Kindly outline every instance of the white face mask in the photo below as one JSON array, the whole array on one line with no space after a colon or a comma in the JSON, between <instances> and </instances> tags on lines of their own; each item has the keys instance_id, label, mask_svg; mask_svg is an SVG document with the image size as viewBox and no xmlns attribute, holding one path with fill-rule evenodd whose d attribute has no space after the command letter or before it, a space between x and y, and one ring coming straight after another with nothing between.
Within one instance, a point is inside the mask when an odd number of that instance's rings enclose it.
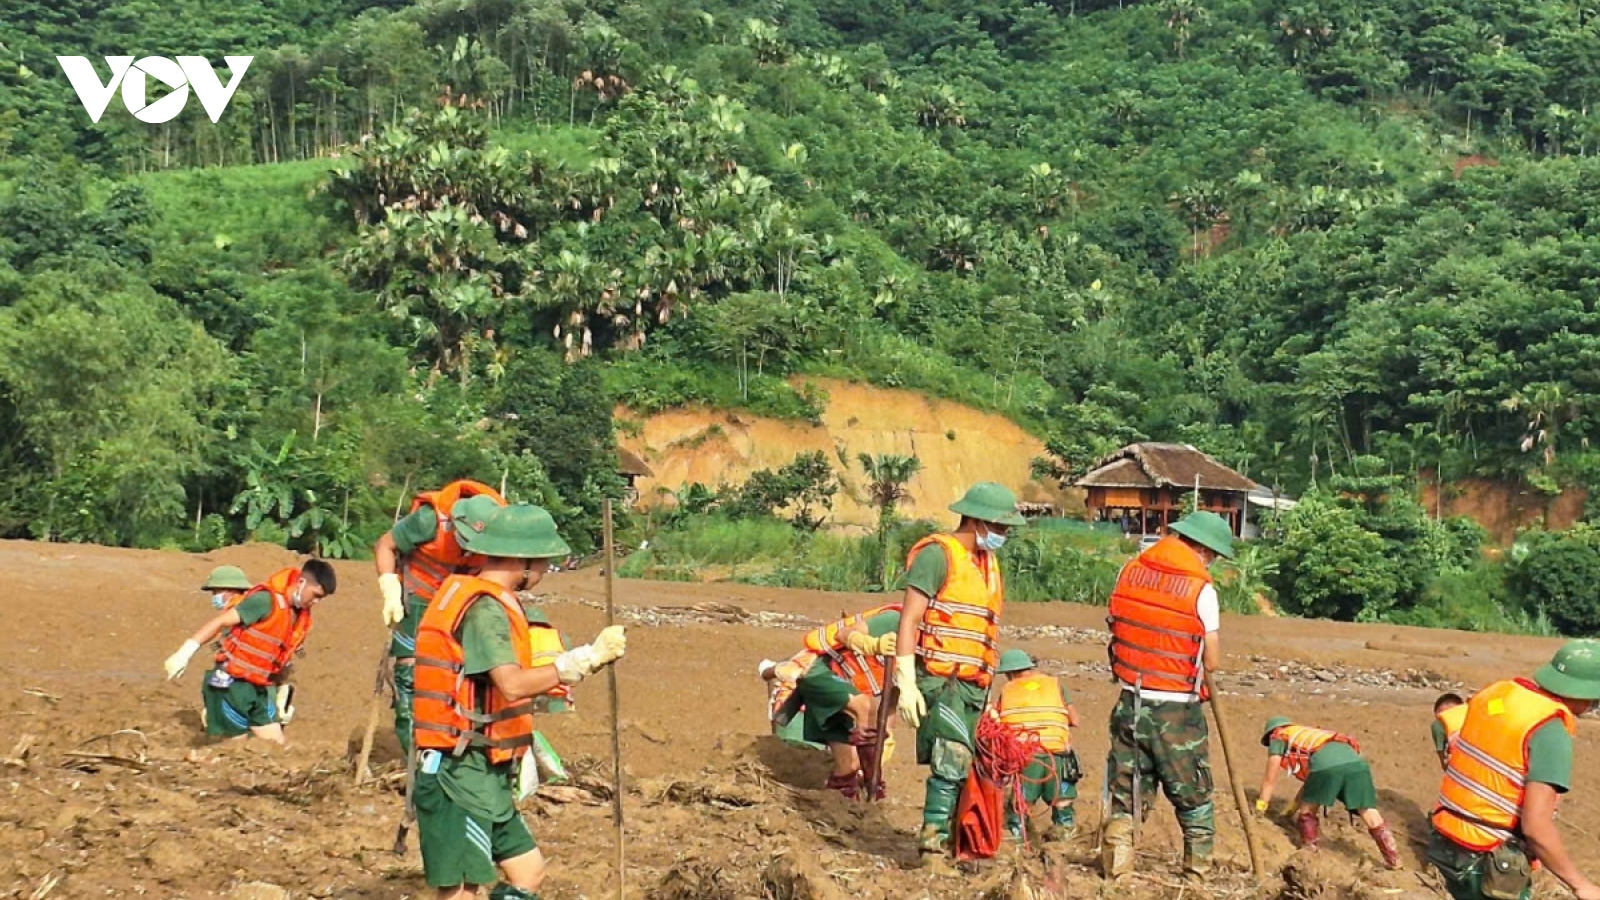
<instances>
[{"instance_id":1,"label":"white face mask","mask_svg":"<svg viewBox=\"0 0 1600 900\"><path fill-rule=\"evenodd\" d=\"M227 598L227 594L220 592L212 593L211 602L214 608L220 610L226 606Z\"/></svg>"},{"instance_id":2,"label":"white face mask","mask_svg":"<svg viewBox=\"0 0 1600 900\"><path fill-rule=\"evenodd\" d=\"M983 533L977 537L976 542L979 547L989 552L994 552L999 550L1006 542L1006 535L995 532L985 528Z\"/></svg>"}]
</instances>

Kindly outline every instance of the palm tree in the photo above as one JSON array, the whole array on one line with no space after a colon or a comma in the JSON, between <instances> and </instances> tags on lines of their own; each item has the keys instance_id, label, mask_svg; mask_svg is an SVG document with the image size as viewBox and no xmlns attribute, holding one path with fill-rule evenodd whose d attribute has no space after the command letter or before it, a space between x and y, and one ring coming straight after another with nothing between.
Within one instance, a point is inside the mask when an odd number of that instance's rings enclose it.
<instances>
[{"instance_id":1,"label":"palm tree","mask_svg":"<svg viewBox=\"0 0 1600 900\"><path fill-rule=\"evenodd\" d=\"M898 504L911 498L905 486L921 469L920 459L913 455L886 454L872 455L861 453L857 458L869 480L868 495L878 512L878 533L881 551L880 583L886 591L890 582L890 551L889 538Z\"/></svg>"}]
</instances>

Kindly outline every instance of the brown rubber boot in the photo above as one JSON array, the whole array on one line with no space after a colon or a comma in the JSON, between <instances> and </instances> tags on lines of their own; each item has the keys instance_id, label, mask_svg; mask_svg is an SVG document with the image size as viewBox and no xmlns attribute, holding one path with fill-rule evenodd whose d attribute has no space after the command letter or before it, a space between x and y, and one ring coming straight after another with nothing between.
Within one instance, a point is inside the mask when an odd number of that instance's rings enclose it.
<instances>
[{"instance_id":1,"label":"brown rubber boot","mask_svg":"<svg viewBox=\"0 0 1600 900\"><path fill-rule=\"evenodd\" d=\"M925 823L919 837L919 862L922 868L937 876L954 876L959 874L950 858L946 838L937 825Z\"/></svg>"},{"instance_id":2,"label":"brown rubber boot","mask_svg":"<svg viewBox=\"0 0 1600 900\"><path fill-rule=\"evenodd\" d=\"M1320 837L1320 818L1315 812L1309 813L1299 813L1295 820L1302 845L1308 848L1317 849Z\"/></svg>"},{"instance_id":3,"label":"brown rubber boot","mask_svg":"<svg viewBox=\"0 0 1600 900\"><path fill-rule=\"evenodd\" d=\"M1401 869L1401 862L1397 842L1386 823L1375 828L1369 829L1369 833L1378 847L1386 865L1391 870Z\"/></svg>"},{"instance_id":4,"label":"brown rubber boot","mask_svg":"<svg viewBox=\"0 0 1600 900\"><path fill-rule=\"evenodd\" d=\"M1133 869L1134 860L1133 835L1133 821L1128 818L1115 818L1107 822L1102 833L1103 844L1101 854L1102 874L1109 879L1114 879L1130 873Z\"/></svg>"}]
</instances>

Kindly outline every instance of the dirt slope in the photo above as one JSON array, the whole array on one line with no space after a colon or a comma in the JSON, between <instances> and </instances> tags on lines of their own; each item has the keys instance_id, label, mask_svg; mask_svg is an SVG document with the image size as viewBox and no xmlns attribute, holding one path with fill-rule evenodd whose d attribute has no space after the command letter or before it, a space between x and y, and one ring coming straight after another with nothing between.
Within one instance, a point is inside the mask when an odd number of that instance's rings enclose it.
<instances>
[{"instance_id":1,"label":"dirt slope","mask_svg":"<svg viewBox=\"0 0 1600 900\"><path fill-rule=\"evenodd\" d=\"M1027 501L1050 502L1073 514L1082 511L1081 499L1030 478L1030 462L1045 453L1042 442L1002 416L908 391L886 389L829 379L806 379L829 395L821 425L764 418L747 413L687 409L671 410L644 419L637 436L624 436L621 443L649 463L656 477L639 481L641 497L646 506L690 483L740 484L755 470L779 468L801 453L823 451L844 484L829 521L835 525L870 529L876 515L866 503L865 480L858 461L858 454L914 454L922 460L922 470L908 485L913 499L901 509L905 516L947 519L946 507L974 481L993 480L1008 485ZM635 415L620 409L619 419L638 419Z\"/></svg>"},{"instance_id":2,"label":"dirt slope","mask_svg":"<svg viewBox=\"0 0 1600 900\"><path fill-rule=\"evenodd\" d=\"M0 562L10 574L11 649L0 660L0 757L29 735L35 742L24 767L0 762L0 897L285 897L240 888L253 880L281 886L294 898L400 898L426 896L414 841L402 859L389 854L401 805L392 783L352 788L345 755L366 714L383 636L370 564L340 564L341 591L323 606L298 678L302 698L289 749L276 752L249 742L207 746L197 732L197 672L175 685L161 681L160 663L211 611L193 586L217 562L241 563L258 576L289 557L277 548L238 548L207 557L0 541ZM891 769L891 798L881 807L854 806L821 791L823 760L767 738L763 692L752 671L758 659L791 653L806 626L877 598L730 586L619 582L619 599L631 630L630 655L620 667L630 898L1062 898L1175 896L1178 837L1169 808L1162 804L1146 831L1143 870L1128 883L1106 887L1088 866L1093 841L1023 857L1019 869L1035 893L1009 892L1016 861L996 861L962 880L938 880L912 868L921 795L906 733ZM1441 683L1474 685L1531 670L1555 645L1551 641L1289 620L1229 618L1224 625L1230 707L1251 792L1262 765L1261 749L1250 738L1264 718L1280 711L1358 735L1372 757L1384 804L1414 868L1439 773L1428 742L1429 706ZM1379 873L1367 838L1335 816L1321 857L1294 854L1286 826L1262 824L1274 876L1259 884L1245 874L1245 849L1218 754L1220 849L1225 872L1198 897L1432 897L1415 871ZM1013 604L1006 616L1009 638L1064 675L1087 724L1075 737L1087 769L1079 811L1087 824L1097 821L1111 688L1104 675L1103 611L1085 606ZM541 801L529 806L531 823L553 861L546 900L610 897L613 855L608 805ZM542 719L541 726L578 771L603 771L608 748L605 680L578 688L579 714ZM592 571L555 576L544 587L552 619L584 640L601 624L601 581ZM1582 762L1561 815L1574 856L1593 865L1600 851L1600 773ZM1589 760L1597 726L1584 721L1579 753ZM127 757L133 766L64 755L75 751ZM687 610L705 603L736 605L744 615ZM392 743L380 743L381 770L393 771Z\"/></svg>"}]
</instances>

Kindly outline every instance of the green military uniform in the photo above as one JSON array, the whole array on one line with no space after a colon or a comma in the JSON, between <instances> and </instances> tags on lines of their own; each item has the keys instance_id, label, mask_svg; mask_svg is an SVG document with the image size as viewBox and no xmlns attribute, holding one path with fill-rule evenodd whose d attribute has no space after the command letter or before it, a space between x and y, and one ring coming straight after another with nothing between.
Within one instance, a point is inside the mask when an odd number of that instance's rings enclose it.
<instances>
[{"instance_id":1,"label":"green military uniform","mask_svg":"<svg viewBox=\"0 0 1600 900\"><path fill-rule=\"evenodd\" d=\"M253 727L263 727L278 722L280 712L276 707L274 690L228 676L219 664L210 671L202 682L202 700L204 705L206 730L209 735L229 738L244 735ZM251 626L265 619L273 611L273 600L270 592L258 591L241 599L234 607L241 619L241 627Z\"/></svg>"},{"instance_id":2,"label":"green military uniform","mask_svg":"<svg viewBox=\"0 0 1600 900\"><path fill-rule=\"evenodd\" d=\"M482 749L469 748L459 757L438 754L438 771L429 773L434 752L425 752L413 788L427 884L436 887L453 887L463 884L492 884L497 878L496 863L531 852L538 844L516 808L516 763L492 764ZM499 604L479 600L465 613L460 636L464 657L464 676L480 678L489 691L487 673L498 666L518 663L512 641L510 624Z\"/></svg>"},{"instance_id":3,"label":"green military uniform","mask_svg":"<svg viewBox=\"0 0 1600 900\"><path fill-rule=\"evenodd\" d=\"M1475 852L1462 847L1430 828L1430 838L1427 854L1428 861L1440 870L1447 892L1456 900L1487 900L1482 893L1482 876L1490 854ZM1535 730L1528 741L1529 763L1527 782L1549 784L1559 793L1566 793L1570 788L1574 754L1574 741L1561 722L1552 721ZM1523 900L1532 896L1531 886L1522 895Z\"/></svg>"},{"instance_id":4,"label":"green military uniform","mask_svg":"<svg viewBox=\"0 0 1600 900\"><path fill-rule=\"evenodd\" d=\"M1134 797L1137 786L1139 817L1147 818L1152 810L1158 783L1173 807L1183 836L1185 873L1196 878L1209 873L1215 840L1214 780L1210 762L1209 727L1198 695L1186 699L1141 697L1134 684L1123 683L1109 720L1111 746L1108 755L1110 809L1104 826L1102 867L1109 878L1130 872L1133 860ZM1234 555L1232 530L1225 520L1213 512L1193 512L1169 527L1170 531L1227 559ZM1214 590L1208 602L1203 590L1199 602L1216 603ZM1202 630L1211 628L1197 608Z\"/></svg>"},{"instance_id":5,"label":"green military uniform","mask_svg":"<svg viewBox=\"0 0 1600 900\"><path fill-rule=\"evenodd\" d=\"M929 674L920 651L915 658L916 687L927 706L916 731L917 764L928 766L920 844L922 854L939 855L947 850L957 802L976 753L976 731L989 691L973 682ZM1013 527L1024 525L1024 520L1015 512L1016 496L1008 489L994 482L979 482L949 509L975 522ZM949 574L949 562L941 545L931 544L922 548L907 564L906 585L933 600L945 589ZM903 655L912 651L908 646L898 650Z\"/></svg>"},{"instance_id":6,"label":"green military uniform","mask_svg":"<svg viewBox=\"0 0 1600 900\"><path fill-rule=\"evenodd\" d=\"M1445 724L1435 717L1430 729L1434 745L1437 753L1443 754L1449 749L1449 737Z\"/></svg>"},{"instance_id":7,"label":"green military uniform","mask_svg":"<svg viewBox=\"0 0 1600 900\"><path fill-rule=\"evenodd\" d=\"M844 711L850 699L861 693L849 680L841 677L829 667L827 657L819 657L798 680L790 702L804 705L802 738L809 743L840 744L849 742L855 722ZM865 623L870 637L877 638L898 632L901 618L900 611L887 611L867 618ZM874 723L862 723L871 728Z\"/></svg>"},{"instance_id":8,"label":"green military uniform","mask_svg":"<svg viewBox=\"0 0 1600 900\"><path fill-rule=\"evenodd\" d=\"M1313 753L1310 758L1301 797L1303 803L1319 807L1333 807L1337 802L1353 813L1377 808L1377 795L1370 765L1354 748L1340 741L1332 741ZM1288 755L1288 742L1275 738L1269 741L1268 751L1270 756L1283 757Z\"/></svg>"}]
</instances>

